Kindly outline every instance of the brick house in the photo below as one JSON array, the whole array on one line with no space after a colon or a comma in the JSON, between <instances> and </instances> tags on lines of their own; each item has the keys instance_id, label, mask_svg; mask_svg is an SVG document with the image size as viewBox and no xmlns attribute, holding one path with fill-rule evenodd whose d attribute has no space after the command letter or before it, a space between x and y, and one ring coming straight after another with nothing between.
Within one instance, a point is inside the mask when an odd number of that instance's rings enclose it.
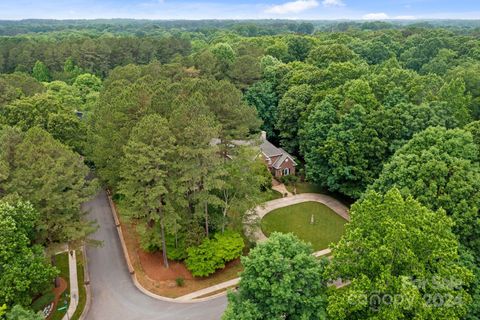
<instances>
[{"instance_id":1,"label":"brick house","mask_svg":"<svg viewBox=\"0 0 480 320\"><path fill-rule=\"evenodd\" d=\"M250 140L231 140L231 146L258 146L260 149L260 155L263 159L272 175L277 178L288 175L295 175L296 171L295 168L297 164L291 155L283 149L277 147L267 140L266 136L266 132L262 131L260 138L260 145L258 139ZM209 143L212 145L219 145L222 141L216 137ZM232 156L227 154L225 158L232 159Z\"/></svg>"},{"instance_id":2,"label":"brick house","mask_svg":"<svg viewBox=\"0 0 480 320\"><path fill-rule=\"evenodd\" d=\"M281 148L279 148L274 145L266 139L266 133L262 132L261 138L261 142L260 146L261 154L270 171L274 177L280 177L288 175L295 175L295 171L296 163L291 155L287 152Z\"/></svg>"}]
</instances>

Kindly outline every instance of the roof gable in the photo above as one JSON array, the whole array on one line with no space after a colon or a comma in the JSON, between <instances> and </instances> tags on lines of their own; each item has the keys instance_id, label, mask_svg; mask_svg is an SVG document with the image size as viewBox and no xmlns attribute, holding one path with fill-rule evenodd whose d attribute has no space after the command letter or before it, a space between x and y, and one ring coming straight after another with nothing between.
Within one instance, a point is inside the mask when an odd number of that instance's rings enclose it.
<instances>
[{"instance_id":1,"label":"roof gable","mask_svg":"<svg viewBox=\"0 0 480 320\"><path fill-rule=\"evenodd\" d=\"M282 163L286 161L288 159L293 162L293 166L295 166L297 165L292 156L290 155L286 152L284 152L272 165L275 169L279 169L281 167ZM282 148L281 150L283 150Z\"/></svg>"}]
</instances>

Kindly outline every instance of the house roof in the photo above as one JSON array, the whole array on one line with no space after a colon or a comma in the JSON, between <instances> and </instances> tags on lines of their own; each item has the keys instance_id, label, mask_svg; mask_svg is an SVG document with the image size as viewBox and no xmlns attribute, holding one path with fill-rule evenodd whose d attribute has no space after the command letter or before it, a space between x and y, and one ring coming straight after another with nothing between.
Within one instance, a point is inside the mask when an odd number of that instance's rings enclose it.
<instances>
[{"instance_id":1,"label":"house roof","mask_svg":"<svg viewBox=\"0 0 480 320\"><path fill-rule=\"evenodd\" d=\"M292 161L295 167L296 163L291 155L283 149L277 147L263 137L262 138L262 143L260 144L260 148L264 155L268 157L269 158L277 156L279 156L271 166L275 168L275 169L279 169L281 164L288 158Z\"/></svg>"},{"instance_id":2,"label":"house roof","mask_svg":"<svg viewBox=\"0 0 480 320\"><path fill-rule=\"evenodd\" d=\"M283 149L277 147L266 139L266 135L263 131L260 138L260 144L259 146L262 153L268 158L274 157L278 157L271 165L274 169L279 169L281 165L287 158L291 160L294 166L297 165L293 157L287 152ZM232 146L241 146L256 145L255 141L258 143L258 138L257 140L233 140L231 142ZM221 140L217 138L211 140L210 145L217 145L221 143Z\"/></svg>"},{"instance_id":3,"label":"house roof","mask_svg":"<svg viewBox=\"0 0 480 320\"><path fill-rule=\"evenodd\" d=\"M284 152L282 154L272 165L272 167L276 168L274 169L279 169L281 165L287 158L291 160L292 161L294 166L296 166L296 163L291 155L282 149L280 147L279 149Z\"/></svg>"},{"instance_id":4,"label":"house roof","mask_svg":"<svg viewBox=\"0 0 480 320\"><path fill-rule=\"evenodd\" d=\"M264 154L268 157L278 156L283 154L284 152L282 149L278 148L270 142L266 139L261 141L263 142L260 144L260 148Z\"/></svg>"}]
</instances>

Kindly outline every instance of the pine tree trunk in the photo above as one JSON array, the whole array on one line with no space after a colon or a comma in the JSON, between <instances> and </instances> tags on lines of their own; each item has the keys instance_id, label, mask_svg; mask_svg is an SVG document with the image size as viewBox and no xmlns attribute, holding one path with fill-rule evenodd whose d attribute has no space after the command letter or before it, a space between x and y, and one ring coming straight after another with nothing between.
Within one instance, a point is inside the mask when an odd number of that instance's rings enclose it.
<instances>
[{"instance_id":1,"label":"pine tree trunk","mask_svg":"<svg viewBox=\"0 0 480 320\"><path fill-rule=\"evenodd\" d=\"M167 268L169 268L169 265L167 255L166 241L165 236L164 218L163 209L161 205L158 209L159 215L160 215L161 235L162 246L162 250L164 265Z\"/></svg>"},{"instance_id":2,"label":"pine tree trunk","mask_svg":"<svg viewBox=\"0 0 480 320\"><path fill-rule=\"evenodd\" d=\"M178 248L178 237L177 224L175 220L175 222L175 248Z\"/></svg>"},{"instance_id":3,"label":"pine tree trunk","mask_svg":"<svg viewBox=\"0 0 480 320\"><path fill-rule=\"evenodd\" d=\"M222 228L222 235L225 231L225 228L227 220L227 215L229 204L229 198L224 190L224 206L222 211L223 215Z\"/></svg>"},{"instance_id":4,"label":"pine tree trunk","mask_svg":"<svg viewBox=\"0 0 480 320\"><path fill-rule=\"evenodd\" d=\"M205 204L205 224L206 236L208 239L209 235L209 229L208 212L208 205L206 201Z\"/></svg>"},{"instance_id":5,"label":"pine tree trunk","mask_svg":"<svg viewBox=\"0 0 480 320\"><path fill-rule=\"evenodd\" d=\"M225 230L226 220L227 212L227 208L225 205L225 208L223 210L223 215L222 228L222 232L223 234Z\"/></svg>"}]
</instances>

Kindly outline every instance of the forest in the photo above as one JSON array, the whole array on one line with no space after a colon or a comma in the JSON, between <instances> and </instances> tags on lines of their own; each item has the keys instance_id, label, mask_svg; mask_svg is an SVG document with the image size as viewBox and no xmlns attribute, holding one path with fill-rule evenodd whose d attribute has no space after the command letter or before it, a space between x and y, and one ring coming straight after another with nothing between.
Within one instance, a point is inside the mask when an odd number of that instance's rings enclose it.
<instances>
[{"instance_id":1,"label":"forest","mask_svg":"<svg viewBox=\"0 0 480 320\"><path fill-rule=\"evenodd\" d=\"M415 23L295 21L176 21L164 22L119 20L69 21L27 20L16 22L0 22L0 288L0 307L27 312L33 300L52 284L59 271L49 262L56 246L66 243L73 247L93 242L90 235L98 228L81 207L101 189L109 189L122 211L137 222L143 250L162 253L164 266L175 260L184 261L194 276L206 277L252 248L251 254L241 259L245 268L238 292L230 294L225 319L480 319L480 23L476 21L432 21ZM235 145L234 140L254 140L262 129L271 140L293 155L299 164L298 177L351 201L351 219L342 238L334 247L331 261L320 261L308 255L312 249L289 235L275 235L269 245L255 248L244 228L250 210L270 197L271 175L252 147ZM258 288L258 279L274 279L282 271L285 277L304 278L308 288L298 286ZM361 298L371 292L409 297L400 305L370 304ZM281 252L293 260L287 271L261 258ZM427 298L437 295L455 297L453 302L433 306ZM455 276L455 285L434 285L427 280ZM350 285L336 290L326 285L331 279L349 280ZM426 280L427 284L419 287L407 279Z\"/></svg>"}]
</instances>

